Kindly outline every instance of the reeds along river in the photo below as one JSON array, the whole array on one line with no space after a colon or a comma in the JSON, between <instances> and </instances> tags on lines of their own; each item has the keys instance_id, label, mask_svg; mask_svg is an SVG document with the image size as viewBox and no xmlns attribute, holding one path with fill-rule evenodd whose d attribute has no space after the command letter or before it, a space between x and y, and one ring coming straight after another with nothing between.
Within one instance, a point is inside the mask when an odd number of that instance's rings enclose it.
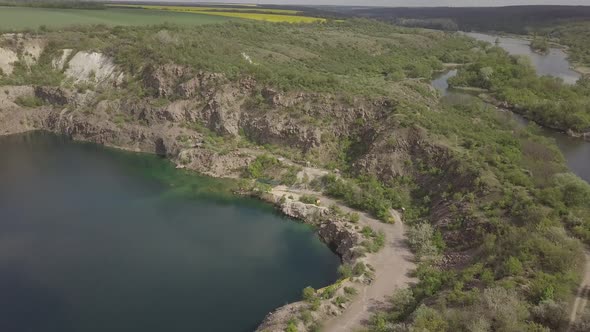
<instances>
[{"instance_id":1,"label":"reeds along river","mask_svg":"<svg viewBox=\"0 0 590 332\"><path fill-rule=\"evenodd\" d=\"M176 170L169 162L154 156L122 152L90 144L74 143L65 138L42 133L0 137L0 331L89 332L118 332L251 331L272 309L301 298L301 290L308 285L319 289L334 281L339 260L314 234L310 228L277 215L271 207L254 200L238 198L228 194L226 182Z\"/></svg>"},{"instance_id":2,"label":"reeds along river","mask_svg":"<svg viewBox=\"0 0 590 332\"><path fill-rule=\"evenodd\" d=\"M532 51L527 40L513 37L507 38L494 35L478 33L466 33L471 37L483 41L494 43L498 40L498 45L511 54L528 56L536 70L538 75L548 75L562 78L567 83L574 84L581 75L570 69L570 64L567 59L567 55L563 50L555 48L551 48L547 54L539 54ZM571 171L590 183L590 142L568 136L568 135L550 129L542 128L541 131L543 135L553 138L564 156ZM438 76L432 81L432 85L441 92L442 95L457 94L462 94L448 88L448 80L457 74L457 70L451 70ZM528 121L517 114L511 113L511 115L520 125L525 125Z\"/></svg>"}]
</instances>

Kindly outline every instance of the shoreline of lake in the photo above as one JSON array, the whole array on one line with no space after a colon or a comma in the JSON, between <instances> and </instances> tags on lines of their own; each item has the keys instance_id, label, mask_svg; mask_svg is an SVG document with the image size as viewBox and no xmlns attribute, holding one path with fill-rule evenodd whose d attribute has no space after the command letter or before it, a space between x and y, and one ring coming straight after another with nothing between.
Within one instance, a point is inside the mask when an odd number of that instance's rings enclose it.
<instances>
[{"instance_id":1,"label":"shoreline of lake","mask_svg":"<svg viewBox=\"0 0 590 332\"><path fill-rule=\"evenodd\" d=\"M169 159L164 160L154 155L134 152L76 140L40 130L11 135L0 134L0 147L13 157L0 163L5 175L26 173L30 169L42 167L51 173L61 174L65 181L48 177L36 179L43 174L37 172L21 184L16 175L12 176L13 182L2 182L6 192L13 192L16 185L21 189L15 191L29 197L29 201L20 199L18 194L11 197L0 192L0 205L13 206L14 211L3 209L9 215L3 224L12 226L10 231L18 231L17 225L34 225L36 220L54 220L50 213L42 213L44 205L52 211L61 211L58 225L49 224L54 234L43 241L46 254L56 261L54 272L60 271L59 267L70 268L81 264L71 260L88 256L83 265L89 267L72 274L71 280L85 280L89 277L77 276L95 268L110 276L106 267L99 267L102 262L134 261L125 252L134 257L149 257L153 254L158 256L153 259L144 259L133 265L134 274L146 270L153 271L155 277L145 277L143 282L135 286L151 283L152 278L163 278L168 274L174 289L164 293L169 310L161 313L165 317L177 317L179 331L189 330L195 326L226 326L228 331L248 331L263 319L265 313L281 305L288 298L292 301L298 301L302 289L310 283L317 287L330 285L337 280L337 268L342 262L338 253L331 248L310 223L294 221L271 204L260 199L252 200L232 194L231 185L217 183L218 179L188 171L177 170ZM256 279L261 280L268 289L274 289L271 296L265 295L233 323L217 324L224 310L216 311L199 318L184 314L179 305L188 310L200 310L200 296L175 298L177 292L204 292L203 287L213 290L212 280L221 280L217 273L227 269L247 269L237 284L240 290L226 292L227 296L217 296L213 303L221 301L228 296L236 296L235 303L227 308L239 308L246 297L239 295L255 288ZM74 312L69 312L81 326L102 321L100 317L85 320L85 312L91 305L85 305L82 299L94 297L92 288L85 288L88 295L78 301ZM89 238L79 245L75 255L58 254L54 257L50 253L63 248L52 240L67 233L66 242ZM35 206L36 196L45 197L43 188L53 188L54 193L43 201L51 205L44 204L30 212L39 211L39 216L21 215L17 203ZM254 259L251 263L260 266L262 270L242 264L232 267L231 249L252 240L260 243L243 249L235 256L247 255L250 259L237 259L243 262ZM208 236L198 229L209 229L218 224L213 232L233 231L242 240L232 243L228 248L220 234ZM105 275L100 282L112 285L113 292L124 294L126 289L133 289L115 275L110 280ZM100 256L93 244L103 243L121 248L116 258ZM277 262L274 268L265 268L265 259L257 263L256 256L276 256L277 260L293 258L297 261L292 264ZM177 282L174 274L159 272L160 261L169 268L178 268L184 271L181 275L192 276L194 283L183 277ZM206 240L200 241L200 238L219 238L218 244L226 248L212 256L206 255L210 251L218 252L215 246L209 248ZM55 294L60 297L70 294L70 287L66 284L55 285L49 282L46 286L60 291ZM166 234L172 235L180 227L184 230L182 239L159 239ZM146 319L136 323L152 322L153 326L158 326L158 316L148 315ZM143 302L149 303L153 292L141 291ZM135 234L129 250L125 244L126 234ZM111 324L129 324L124 315L115 320ZM121 301L121 305L130 302L126 307L135 307L133 297L127 296L128 300ZM260 313L260 309L275 297L273 306ZM105 290L100 297L106 302L112 292ZM26 149L19 149L13 142L33 146ZM85 216L83 221L68 217L69 214ZM144 233L154 239L146 241L139 239ZM265 236L257 240L253 235L263 231ZM305 257L315 251L324 253L315 257ZM332 256L334 261L321 263L327 256ZM296 274L292 281L283 280L290 274ZM238 227L223 227L229 223L243 225ZM271 224L257 231L255 225ZM89 156L72 160L79 153ZM301 283L293 289L289 289L288 284ZM189 250L193 246L203 246L201 250ZM133 232L134 225L142 225L140 230ZM250 278L254 274L262 273L264 277ZM296 273L295 269L302 269L301 264L310 266ZM36 195L27 195L34 186ZM282 240L274 239L273 234L286 238ZM89 193L77 193L84 188L88 188ZM38 140L43 140L42 145L34 146ZM74 236L74 231L81 232L87 228L85 232ZM51 319L62 317L56 312ZM259 215L255 218L248 218L248 214ZM77 185L69 185L67 181L75 181ZM272 222L273 219L283 219L283 222ZM45 231L46 227L36 227L40 231ZM20 289L15 286L14 291L17 295ZM49 323L46 331L55 331L51 328ZM188 237L195 239L184 244ZM111 227L104 227L109 223L116 223ZM27 161L39 160L29 165ZM315 276L307 281L305 276ZM114 240L98 240L106 237ZM90 209L96 212L89 213L85 210ZM154 252L153 246L161 248ZM111 311L99 309L106 314ZM64 148L55 146L64 143ZM273 254L264 254L269 249ZM209 271L203 274L202 267ZM59 331L68 331L56 326ZM99 174L91 175L95 169ZM111 191L118 188L121 193ZM272 249L273 244L281 247ZM81 199L80 203L71 200ZM231 232L225 238L231 238ZM67 156L58 157L60 153ZM325 270L331 271L324 275Z\"/></svg>"},{"instance_id":2,"label":"shoreline of lake","mask_svg":"<svg viewBox=\"0 0 590 332\"><path fill-rule=\"evenodd\" d=\"M266 193L255 190L236 190L228 190L227 194L234 198L245 197L251 197L272 209L283 217L289 218L292 222L308 226L326 248L339 258L339 266L343 264L354 265L359 261L364 261L371 258L374 253L369 253L359 256L357 251L366 240L362 234L362 228L349 223L341 217L332 214L328 207L303 203L297 200L286 198L273 192ZM292 310L301 306L302 301L298 299L293 302L275 308L265 317L260 317L261 326L277 324L276 320L282 317L276 314ZM67 138L75 143L80 143L112 149L116 153L129 153L140 157L151 155L144 152L138 152L125 147L98 144L84 140ZM170 167L176 168L175 172L186 172L188 176L198 176L215 180L228 180L235 183L238 179L232 178L223 178L202 174L192 170L178 169L181 165L170 159L165 158L166 163L171 163ZM8 134L0 133L0 138L39 132L51 135L55 134L42 129ZM338 278L324 288L339 285L339 289L343 290L342 280ZM332 308L331 312L340 314L344 312L341 308ZM354 282L346 280L345 285L354 286ZM368 218L363 212L363 218ZM325 303L330 304L329 298ZM285 323L279 320L279 324Z\"/></svg>"}]
</instances>

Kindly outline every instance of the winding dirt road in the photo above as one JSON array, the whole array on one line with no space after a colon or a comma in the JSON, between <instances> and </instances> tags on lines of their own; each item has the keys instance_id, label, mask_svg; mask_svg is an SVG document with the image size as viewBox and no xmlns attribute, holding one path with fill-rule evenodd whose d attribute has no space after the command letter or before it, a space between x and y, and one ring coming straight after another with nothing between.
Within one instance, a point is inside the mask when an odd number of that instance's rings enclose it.
<instances>
[{"instance_id":1,"label":"winding dirt road","mask_svg":"<svg viewBox=\"0 0 590 332\"><path fill-rule=\"evenodd\" d=\"M408 287L410 283L417 281L409 275L416 267L414 263L414 256L406 245L404 225L398 212L394 210L391 211L395 224L387 224L373 218L369 215L350 208L335 200L315 192L290 188L280 186L273 189L273 193L277 195L292 195L296 198L303 194L313 194L319 197L322 206L330 206L334 204L338 206L345 212L356 212L360 214L359 226L370 226L374 231L381 231L385 232L386 244L378 253L369 256L366 262L374 267L376 271L374 281L369 285L355 285L358 293L351 301L342 315L328 319L322 327L321 332L348 332L363 328L375 311L384 309L390 306L388 299L397 289Z\"/></svg>"},{"instance_id":2,"label":"winding dirt road","mask_svg":"<svg viewBox=\"0 0 590 332\"><path fill-rule=\"evenodd\" d=\"M413 264L414 257L405 243L404 226L399 215L396 211L392 211L395 220L395 224L385 224L368 216L363 216L365 223L375 230L380 230L386 233L386 246L376 254L371 256L368 261L376 270L375 280L369 285L364 285L359 289L359 293L352 301L344 313L327 321L322 328L322 332L331 332L354 331L363 327L375 311L389 308L390 304L388 300L395 290L408 287L410 283L416 281L408 275L417 267Z\"/></svg>"},{"instance_id":3,"label":"winding dirt road","mask_svg":"<svg viewBox=\"0 0 590 332\"><path fill-rule=\"evenodd\" d=\"M570 316L570 326L567 331L570 331L573 324L578 318L582 316L587 305L590 295L590 252L586 250L584 253L585 257L585 265L583 278L581 283L578 289L572 308Z\"/></svg>"}]
</instances>

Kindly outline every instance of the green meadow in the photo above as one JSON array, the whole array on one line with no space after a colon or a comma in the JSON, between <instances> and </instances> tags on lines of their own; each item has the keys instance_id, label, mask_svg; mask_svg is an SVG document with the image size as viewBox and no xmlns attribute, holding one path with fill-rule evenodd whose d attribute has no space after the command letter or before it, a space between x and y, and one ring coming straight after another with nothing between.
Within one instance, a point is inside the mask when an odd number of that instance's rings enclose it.
<instances>
[{"instance_id":1,"label":"green meadow","mask_svg":"<svg viewBox=\"0 0 590 332\"><path fill-rule=\"evenodd\" d=\"M196 25L212 23L217 23L236 19L228 17L164 11L154 11L139 9L125 9L111 8L103 10L63 9L36 8L14 7L0 7L0 31L5 31L34 29L44 26L51 28L59 28L76 25L85 25L102 24L111 26L124 25L153 25L165 23L172 23L186 25Z\"/></svg>"}]
</instances>

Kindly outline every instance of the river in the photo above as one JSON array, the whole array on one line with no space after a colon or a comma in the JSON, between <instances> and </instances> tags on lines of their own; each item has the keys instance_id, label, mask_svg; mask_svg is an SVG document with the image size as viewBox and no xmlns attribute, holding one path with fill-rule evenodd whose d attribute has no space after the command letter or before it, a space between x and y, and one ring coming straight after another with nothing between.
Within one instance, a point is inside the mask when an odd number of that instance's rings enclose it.
<instances>
[{"instance_id":1,"label":"river","mask_svg":"<svg viewBox=\"0 0 590 332\"><path fill-rule=\"evenodd\" d=\"M63 137L38 132L0 137L0 326L0 331L87 332L190 332L199 331L244 332L253 330L269 311L300 298L302 289L307 286L322 288L337 279L338 258L320 241L311 228L278 215L271 206L252 199L237 198L226 191L227 182L177 170L167 161L154 156L119 151L91 144L73 142Z\"/></svg>"},{"instance_id":2,"label":"river","mask_svg":"<svg viewBox=\"0 0 590 332\"><path fill-rule=\"evenodd\" d=\"M521 38L511 37L507 37L496 35L470 32L465 34L478 40L488 42L493 44L498 40L500 46L510 54L527 56L530 60L539 75L544 76L544 75L558 77L568 84L573 84L582 76L577 72L571 69L571 65L567 59L567 55L562 49L556 48L550 48L548 54L542 54L532 51L529 41Z\"/></svg>"},{"instance_id":3,"label":"river","mask_svg":"<svg viewBox=\"0 0 590 332\"><path fill-rule=\"evenodd\" d=\"M475 33L465 33L471 37L485 42L495 43L496 39L499 38L499 46L505 49L509 54L528 56L537 72L538 75L549 75L562 78L567 83L574 84L580 76L578 73L570 69L570 64L567 58L567 54L560 49L555 48L551 48L548 54L540 54L532 51L527 40L513 37L508 38L489 34ZM571 171L590 183L590 142L571 137L565 134L550 129L542 128L542 135L553 138L564 156ZM457 70L454 69L438 75L431 83L444 96L451 94L463 94L449 89L448 80L457 74ZM511 113L515 120L519 123L524 125L529 122L517 114Z\"/></svg>"}]
</instances>

